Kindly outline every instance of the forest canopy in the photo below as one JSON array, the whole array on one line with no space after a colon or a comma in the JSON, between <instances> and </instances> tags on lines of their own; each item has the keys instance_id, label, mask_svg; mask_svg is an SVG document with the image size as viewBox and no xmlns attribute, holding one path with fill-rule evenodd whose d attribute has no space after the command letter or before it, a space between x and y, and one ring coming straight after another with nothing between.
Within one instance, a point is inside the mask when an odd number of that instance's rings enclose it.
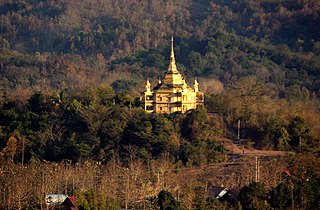
<instances>
[{"instance_id":1,"label":"forest canopy","mask_svg":"<svg viewBox=\"0 0 320 210\"><path fill-rule=\"evenodd\" d=\"M277 91L279 97L294 98L301 98L298 93L292 93L301 90L309 94L318 96L319 89L318 72L320 65L320 28L314 27L319 21L319 2L310 0L282 1L267 0L259 1L212 1L208 0L194 1L189 0L169 1L152 0L148 1L121 0L115 1L93 1L89 0L73 1L56 0L42 1L9 1L5 0L0 3L1 16L0 21L1 70L1 89L8 91L22 88L42 90L48 88L61 89L104 82L113 82L109 73L126 71L126 75L133 75L135 80L142 80L147 77L156 78L163 76L169 55L169 36L174 35L177 60L179 68L187 77L208 77L220 80L227 85L245 76L255 75L262 81L268 84L273 91Z\"/></svg>"},{"instance_id":2,"label":"forest canopy","mask_svg":"<svg viewBox=\"0 0 320 210\"><path fill-rule=\"evenodd\" d=\"M154 82L163 76L169 62L169 36L174 35L175 53L179 70L189 80L197 76L206 95L206 109L217 114L224 120L214 130L221 134L223 130L233 131L237 121L242 121L243 137L253 142L256 148L294 150L301 149L317 151L319 142L318 107L319 102L320 34L319 28L314 26L319 20L320 4L316 1L302 0L277 2L272 0L254 1L194 1L190 0L168 1L151 0L147 1L122 0L112 1L68 1L60 0L38 1L5 1L0 2L0 61L1 71L0 78L2 126L2 148L11 136L23 135L33 145L36 138L42 146L34 145L37 149L57 145L56 149L47 154L43 151L34 152L39 157L50 157L54 160L66 151L61 148L78 147L67 158L75 159L92 154L106 156L103 151L121 144L149 149L136 153L143 157L156 157L162 153L151 148L156 147L170 153L179 153L177 146L169 142L173 134L192 143L178 145L191 151L194 138L182 133L185 129L182 117L175 119L171 117L149 116L138 111L140 93L143 89L145 79L150 78ZM46 142L56 138L47 134L48 129L56 129L60 131L59 141ZM206 140L197 147L214 148L218 146ZM117 118L113 123L102 120L101 116ZM136 139L134 145L130 144L128 137ZM113 143L106 143L107 139L112 139Z\"/></svg>"},{"instance_id":3,"label":"forest canopy","mask_svg":"<svg viewBox=\"0 0 320 210\"><path fill-rule=\"evenodd\" d=\"M320 93L320 1L308 0L248 0L236 1L214 0L36 0L1 0L0 5L0 163L0 207L5 209L42 208L45 204L43 199L45 194L66 192L77 195L79 206L84 209L141 208L148 204L150 208L203 209L245 208L250 209L293 208L310 209L319 207L320 183L319 161L320 147L319 101ZM163 76L169 63L170 36L174 36L174 46L177 66L188 82L196 77L201 88L205 93L205 109L193 110L186 113L161 114L147 114L141 108L139 98L148 77L153 86ZM283 150L289 155L276 159L261 158L261 183L253 183L254 166L250 158L237 159L220 141L224 138L234 139L246 149ZM231 205L218 201L209 194L211 184L232 186L240 190L238 202ZM241 170L232 170L232 165L223 165L225 161L241 161ZM219 169L209 167L222 166L224 172L219 176Z\"/></svg>"}]
</instances>

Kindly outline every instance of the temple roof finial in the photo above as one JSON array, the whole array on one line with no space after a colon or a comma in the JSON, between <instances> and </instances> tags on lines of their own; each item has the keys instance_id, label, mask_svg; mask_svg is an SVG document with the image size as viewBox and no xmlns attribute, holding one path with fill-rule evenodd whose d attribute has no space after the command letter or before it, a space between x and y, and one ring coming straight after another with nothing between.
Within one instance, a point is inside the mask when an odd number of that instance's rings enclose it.
<instances>
[{"instance_id":1,"label":"temple roof finial","mask_svg":"<svg viewBox=\"0 0 320 210\"><path fill-rule=\"evenodd\" d=\"M175 59L174 53L174 49L173 36L171 36L171 51L170 60L170 64L168 70L168 72L179 73L177 70Z\"/></svg>"},{"instance_id":2,"label":"temple roof finial","mask_svg":"<svg viewBox=\"0 0 320 210\"><path fill-rule=\"evenodd\" d=\"M174 43L173 34L171 37L171 57L170 55L171 59L171 60L175 60L174 55Z\"/></svg>"}]
</instances>

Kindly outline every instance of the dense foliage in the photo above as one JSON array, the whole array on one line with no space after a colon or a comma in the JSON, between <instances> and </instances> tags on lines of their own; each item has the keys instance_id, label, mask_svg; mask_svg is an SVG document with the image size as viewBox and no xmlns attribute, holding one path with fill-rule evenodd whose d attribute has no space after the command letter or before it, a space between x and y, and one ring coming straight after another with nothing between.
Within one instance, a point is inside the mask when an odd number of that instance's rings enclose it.
<instances>
[{"instance_id":1,"label":"dense foliage","mask_svg":"<svg viewBox=\"0 0 320 210\"><path fill-rule=\"evenodd\" d=\"M249 185L242 188L238 196L239 201L244 209L290 209L294 208L307 209L315 209L319 208L320 204L319 200L317 198L320 192L319 165L317 162L320 158L316 158L312 155L299 155L288 158L288 171L281 174L282 180L280 183L269 191L267 189L262 183L256 183L254 182Z\"/></svg>"},{"instance_id":2,"label":"dense foliage","mask_svg":"<svg viewBox=\"0 0 320 210\"><path fill-rule=\"evenodd\" d=\"M200 87L206 91L208 111L222 113L227 126L232 127L240 119L244 126L243 138L249 138L258 148L295 149L304 144L317 151L319 131L317 123L319 98L320 33L318 27L313 27L318 22L320 5L317 1L303 0L289 0L280 2L272 0L255 1L249 0L239 2L235 1L186 0L172 1L136 1L132 0L104 1L93 1L89 0L73 1L54 0L46 1L20 1L1 1L0 6L1 15L0 24L0 85L2 102L8 96L14 100L26 100L37 92L51 93L64 91L71 95L80 89L107 84L121 97L126 97L134 104L138 103L130 98L136 98L143 89L143 81L148 77L154 80L162 76L168 64L169 48L169 37L173 34L175 38L175 51L179 69L187 78L198 77L200 81ZM301 118L309 128L303 133L292 129L290 123L296 117ZM129 95L122 94L129 89ZM114 99L119 103L119 98Z\"/></svg>"},{"instance_id":3,"label":"dense foliage","mask_svg":"<svg viewBox=\"0 0 320 210\"><path fill-rule=\"evenodd\" d=\"M176 38L176 54L180 69L188 76L202 77L207 76L219 79L228 84L244 76L255 75L262 81L271 85L273 90L278 92L279 97L295 98L300 96L295 92L299 90L306 94L318 93L319 88L318 79L320 44L318 27L313 27L319 20L320 4L316 1L305 0L285 1L264 0L257 2L252 0L242 1L212 1L208 0L194 1L185 0L173 1L136 1L132 0L104 1L65 1L61 0L39 1L4 1L0 3L1 18L0 22L1 64L2 70L1 79L3 88L15 89L20 86L25 87L50 87L73 86L78 82L84 83L86 75L99 82L107 71L126 69L131 75L156 77L162 76L169 50L168 45L169 35L174 34Z\"/></svg>"},{"instance_id":4,"label":"dense foliage","mask_svg":"<svg viewBox=\"0 0 320 210\"><path fill-rule=\"evenodd\" d=\"M59 161L66 159L76 161L91 160L108 161L113 155L119 155L124 162L129 159L141 158L148 160L168 155L177 161L181 160L185 164L199 165L219 161L222 157L223 147L216 143L217 134L215 125L206 114L206 110L195 110L190 112L185 116L181 114L170 115L146 114L141 108L135 107L132 101L122 95L116 95L111 88L100 86L99 87L85 90L88 95L79 94L72 97L67 97L63 91L56 96L37 93L33 95L26 101L8 101L1 105L0 112L1 135L0 133L2 153L13 161L28 162L32 159L54 161Z\"/></svg>"},{"instance_id":5,"label":"dense foliage","mask_svg":"<svg viewBox=\"0 0 320 210\"><path fill-rule=\"evenodd\" d=\"M216 141L221 137L237 138L237 126L241 124L239 142L251 147L289 151L303 154L290 156L284 164L290 173L283 177L275 172L274 176L284 178L267 186L260 183L249 184L252 180L232 184L241 188L236 208L253 209L286 209L290 208L319 209L319 171L320 137L319 112L320 28L316 26L320 21L320 2L312 0L250 0L236 1L214 0L151 0L147 1L127 0L1 0L0 5L0 179L2 208L40 208L45 194L55 192L70 192L79 195L79 206L84 209L105 209L125 207L143 208L146 195L159 196L159 207L177 209L224 209L225 205L212 198L207 191L207 173L187 182L175 172L182 166L202 166L228 159L228 152ZM187 80L197 77L206 95L206 110L196 110L183 114L176 113L168 115L146 114L139 108L139 96L146 78L155 81L163 76L169 61L169 37L174 34L175 55L178 67ZM72 181L70 174L81 172L81 178ZM50 179L61 179L64 185L58 182L45 184ZM244 178L247 173L241 173L236 179ZM175 200L180 192L182 202ZM154 202L150 208L156 208L158 202ZM169 189L174 195L165 190L158 194L163 189ZM32 183L36 188L28 187ZM93 161L103 164L98 166Z\"/></svg>"},{"instance_id":6,"label":"dense foliage","mask_svg":"<svg viewBox=\"0 0 320 210\"><path fill-rule=\"evenodd\" d=\"M226 134L232 138L238 138L233 135L236 133L237 122L240 121L240 138L249 139L257 148L264 149L270 149L304 151L318 152L319 148L319 127L317 122L320 117L318 107L319 102L318 99L290 100L275 98L268 94L268 88L255 77L247 77L239 80L226 89L224 93L217 95L207 95L206 100L207 109L211 112L219 113L223 118L232 133Z\"/></svg>"}]
</instances>

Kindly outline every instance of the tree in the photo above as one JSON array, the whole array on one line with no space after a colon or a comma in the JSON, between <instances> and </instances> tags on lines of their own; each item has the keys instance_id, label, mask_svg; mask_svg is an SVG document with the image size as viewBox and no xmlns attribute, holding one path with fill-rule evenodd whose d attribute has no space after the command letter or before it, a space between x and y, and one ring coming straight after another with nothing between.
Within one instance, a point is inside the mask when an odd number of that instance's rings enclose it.
<instances>
[{"instance_id":1,"label":"tree","mask_svg":"<svg viewBox=\"0 0 320 210\"><path fill-rule=\"evenodd\" d=\"M202 75L204 71L205 67L205 65L200 53L193 51L192 50L189 54L187 59L189 63L188 62L191 72L189 74L191 75L198 76Z\"/></svg>"},{"instance_id":2,"label":"tree","mask_svg":"<svg viewBox=\"0 0 320 210\"><path fill-rule=\"evenodd\" d=\"M163 190L159 192L158 197L158 205L160 208L160 210L177 210L182 209L182 208L179 203L180 202L177 202L171 193L167 191Z\"/></svg>"},{"instance_id":3,"label":"tree","mask_svg":"<svg viewBox=\"0 0 320 210\"><path fill-rule=\"evenodd\" d=\"M282 127L280 131L280 136L278 138L277 145L276 147L280 150L287 150L289 147L290 137L288 131L287 132L286 128Z\"/></svg>"},{"instance_id":4,"label":"tree","mask_svg":"<svg viewBox=\"0 0 320 210\"><path fill-rule=\"evenodd\" d=\"M288 132L290 136L291 142L290 140L290 145L295 148L297 149L301 149L302 144L302 140L305 143L309 136L308 135L310 131L310 129L308 125L306 120L301 117L297 116L298 117L293 118L290 123L288 127Z\"/></svg>"},{"instance_id":5,"label":"tree","mask_svg":"<svg viewBox=\"0 0 320 210\"><path fill-rule=\"evenodd\" d=\"M281 183L272 190L271 190L269 194L270 198L269 197L269 202L272 207L278 209L285 209L291 206L292 200L292 190L290 186L290 183L284 182L286 183Z\"/></svg>"},{"instance_id":6,"label":"tree","mask_svg":"<svg viewBox=\"0 0 320 210\"><path fill-rule=\"evenodd\" d=\"M181 132L182 136L189 140L189 141L194 142L212 140L215 136L216 135L215 131L216 127L214 123L209 117L205 109L197 109L191 111L187 113L186 117L183 120L181 124Z\"/></svg>"},{"instance_id":7,"label":"tree","mask_svg":"<svg viewBox=\"0 0 320 210\"><path fill-rule=\"evenodd\" d=\"M115 92L118 93L123 93L123 92L131 90L136 84L135 85L135 81L131 80L124 79L121 79L117 80L112 83L112 87Z\"/></svg>"},{"instance_id":8,"label":"tree","mask_svg":"<svg viewBox=\"0 0 320 210\"><path fill-rule=\"evenodd\" d=\"M223 147L218 145L215 141L215 139L218 134L218 129L214 121L210 118L205 109L199 110L193 110L187 113L187 114L181 123L181 136L185 138L181 142L180 153L180 157L182 161L186 164L196 165L200 165L221 160L222 155L223 151Z\"/></svg>"},{"instance_id":9,"label":"tree","mask_svg":"<svg viewBox=\"0 0 320 210\"><path fill-rule=\"evenodd\" d=\"M6 156L6 158L10 160L12 162L14 162L14 158L18 151L18 141L16 137L14 136L9 136L11 137L7 140L5 148L2 150L2 154Z\"/></svg>"},{"instance_id":10,"label":"tree","mask_svg":"<svg viewBox=\"0 0 320 210\"><path fill-rule=\"evenodd\" d=\"M320 195L320 172L319 157L318 157L311 153L303 153L305 154L294 155L296 156L289 157L287 161L288 165L288 170L290 171L293 187L294 199L294 203L295 207L298 207L308 209L315 209L319 207L319 200L315 199Z\"/></svg>"},{"instance_id":11,"label":"tree","mask_svg":"<svg viewBox=\"0 0 320 210\"><path fill-rule=\"evenodd\" d=\"M267 193L263 185L260 183L253 182L247 186L244 186L241 190L238 196L238 198L243 208L243 209L252 210L267 209L271 209L270 205L267 202L266 197L266 193Z\"/></svg>"},{"instance_id":12,"label":"tree","mask_svg":"<svg viewBox=\"0 0 320 210\"><path fill-rule=\"evenodd\" d=\"M123 134L123 137L121 141L122 145L129 145L129 144L137 146L139 149L138 156L146 158L153 157L159 157L165 153L172 153L177 151L177 146L172 139L176 131L174 126L172 122L163 115L151 114L151 115L139 110L136 110L131 118L128 122Z\"/></svg>"},{"instance_id":13,"label":"tree","mask_svg":"<svg viewBox=\"0 0 320 210\"><path fill-rule=\"evenodd\" d=\"M225 210L226 208L224 204L217 199L210 195L208 193L204 188L204 187L197 186L194 190L195 196L193 203L194 203L194 209L201 210L213 210L211 209L220 210Z\"/></svg>"}]
</instances>

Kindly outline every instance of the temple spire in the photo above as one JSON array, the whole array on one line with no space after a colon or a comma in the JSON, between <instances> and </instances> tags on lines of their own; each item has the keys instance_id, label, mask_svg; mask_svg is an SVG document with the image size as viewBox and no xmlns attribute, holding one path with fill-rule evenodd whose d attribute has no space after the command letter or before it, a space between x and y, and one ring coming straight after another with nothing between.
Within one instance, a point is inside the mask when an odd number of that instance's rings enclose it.
<instances>
[{"instance_id":1,"label":"temple spire","mask_svg":"<svg viewBox=\"0 0 320 210\"><path fill-rule=\"evenodd\" d=\"M171 57L171 62L174 61L175 63L174 50L174 40L172 35L171 37L171 52L170 59Z\"/></svg>"},{"instance_id":2,"label":"temple spire","mask_svg":"<svg viewBox=\"0 0 320 210\"><path fill-rule=\"evenodd\" d=\"M174 52L174 43L173 36L171 36L171 51L170 60L170 64L168 68L168 72L177 73L179 73L176 66Z\"/></svg>"}]
</instances>

